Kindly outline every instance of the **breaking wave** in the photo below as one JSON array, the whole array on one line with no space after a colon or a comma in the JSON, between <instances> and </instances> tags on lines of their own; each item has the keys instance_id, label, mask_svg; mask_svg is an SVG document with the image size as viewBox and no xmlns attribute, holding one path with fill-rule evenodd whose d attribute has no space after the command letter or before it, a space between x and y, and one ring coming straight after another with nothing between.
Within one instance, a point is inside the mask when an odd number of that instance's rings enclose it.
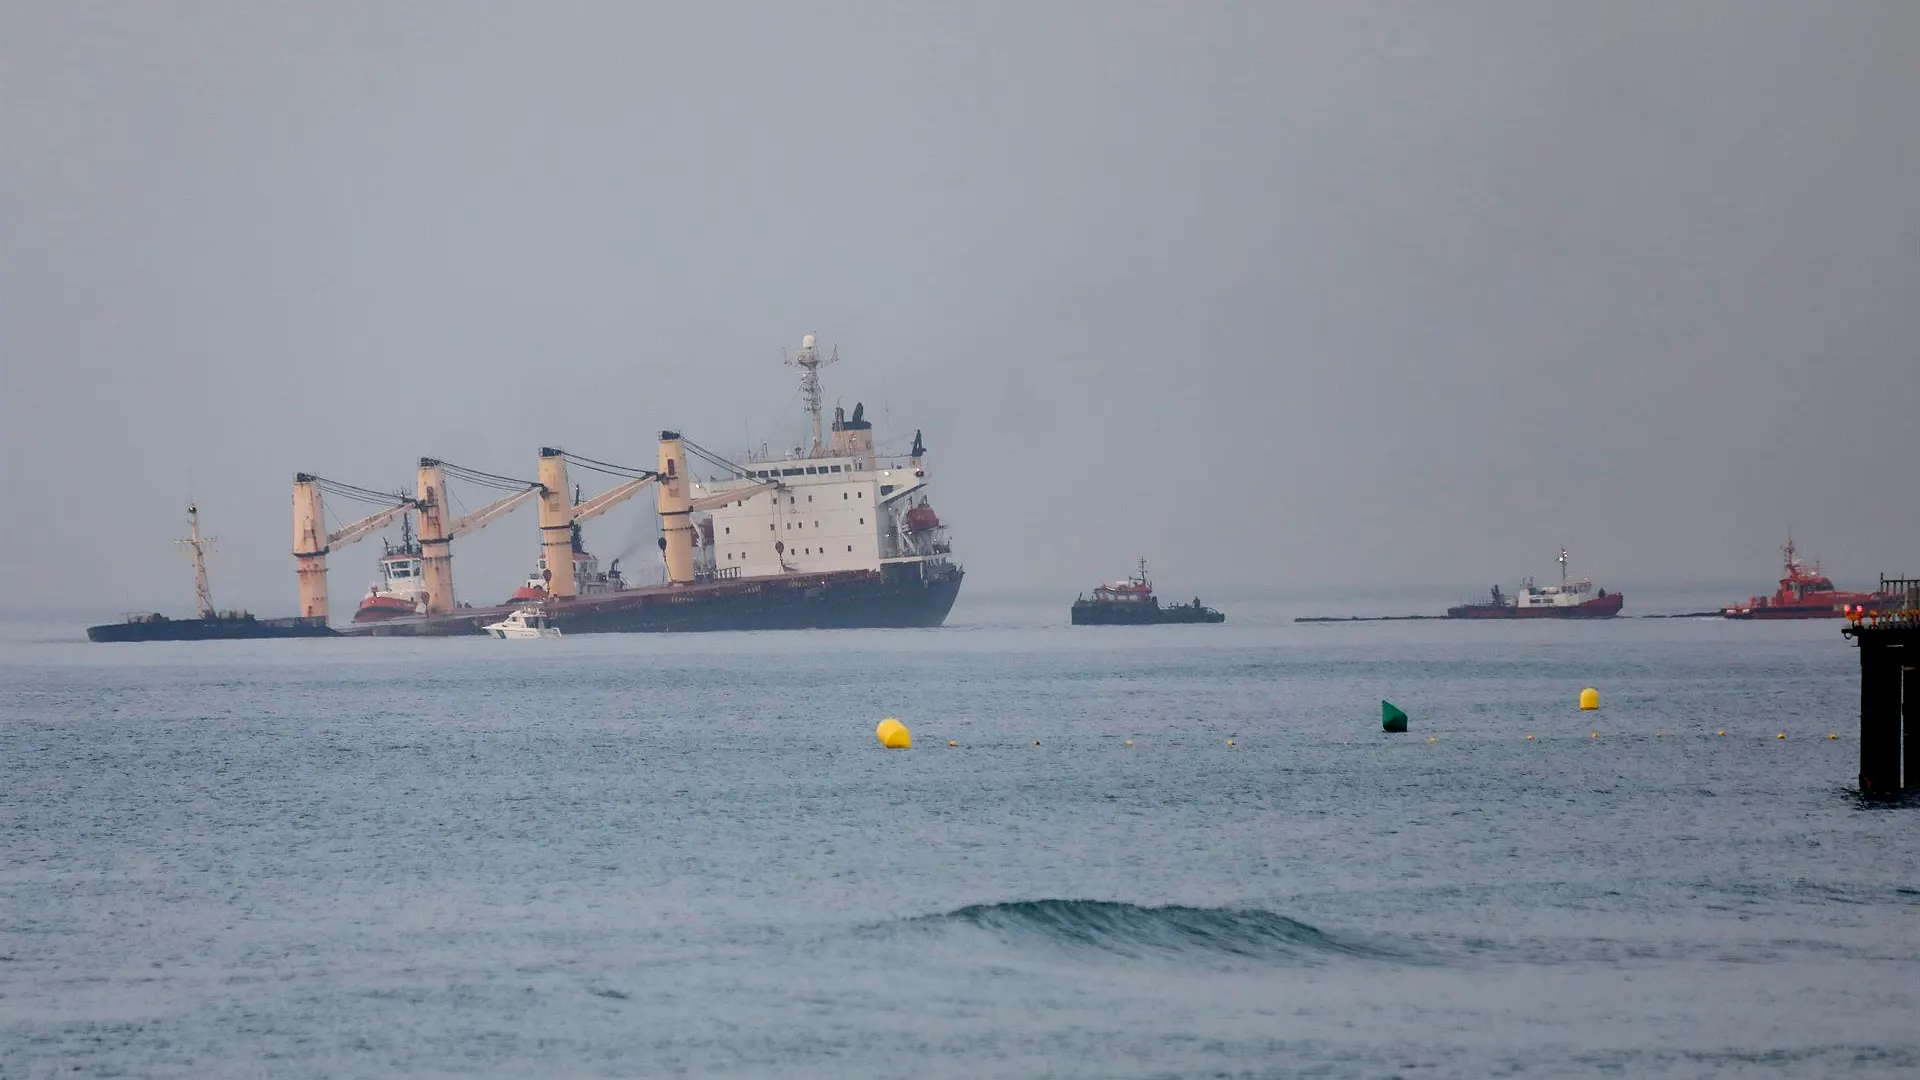
<instances>
[{"instance_id":1,"label":"breaking wave","mask_svg":"<svg viewBox=\"0 0 1920 1080\"><path fill-rule=\"evenodd\" d=\"M1207 957L1302 962L1334 957L1390 958L1385 950L1332 935L1303 922L1258 909L1202 908L1179 906L1139 906L1122 902L1075 899L1045 899L969 906L919 921L981 929L1019 946L1039 940L1059 947L1141 958Z\"/></svg>"}]
</instances>

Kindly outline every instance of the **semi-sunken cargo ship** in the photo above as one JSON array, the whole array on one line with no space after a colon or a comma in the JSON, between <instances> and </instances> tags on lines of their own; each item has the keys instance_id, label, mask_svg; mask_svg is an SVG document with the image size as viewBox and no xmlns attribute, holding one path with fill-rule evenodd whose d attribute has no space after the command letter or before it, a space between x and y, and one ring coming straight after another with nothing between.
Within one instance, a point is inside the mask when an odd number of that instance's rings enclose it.
<instances>
[{"instance_id":1,"label":"semi-sunken cargo ship","mask_svg":"<svg viewBox=\"0 0 1920 1080\"><path fill-rule=\"evenodd\" d=\"M965 572L954 560L946 527L930 503L925 443L917 430L905 456L889 457L876 450L872 425L857 402L850 415L835 407L830 428L825 427L818 369L838 359L820 352L811 333L788 362L801 369L801 389L812 424L812 444L780 457L762 453L735 464L670 431L661 431L657 471L622 468L548 448L541 450L538 484L542 546L539 567L507 605L475 609L452 601L449 539L462 531L443 519L441 463L425 458L415 506L423 521L419 577L425 584L426 614L379 617L345 629L356 636L473 635L514 609L536 602L547 623L568 636L582 633L791 629L940 627L956 600ZM631 585L613 567L603 575L581 544L578 524L649 484L657 491L665 585ZM295 515L296 559L323 557L316 477L296 482ZM566 478L568 462L630 478L616 489L583 503ZM688 469L690 453L708 475L701 480ZM552 572L571 563L574 574Z\"/></svg>"},{"instance_id":2,"label":"semi-sunken cargo ship","mask_svg":"<svg viewBox=\"0 0 1920 1080\"><path fill-rule=\"evenodd\" d=\"M1799 562L1793 539L1789 536L1783 548L1784 573L1773 596L1751 596L1744 605L1729 606L1723 613L1725 618L1739 620L1793 620L1843 617L1849 607L1857 606L1872 609L1886 606L1893 598L1879 593L1838 590L1816 562L1809 564Z\"/></svg>"},{"instance_id":3,"label":"semi-sunken cargo ship","mask_svg":"<svg viewBox=\"0 0 1920 1080\"><path fill-rule=\"evenodd\" d=\"M1623 594L1597 589L1589 579L1570 579L1568 573L1568 552L1562 548L1558 560L1561 577L1559 585L1536 586L1531 577L1526 577L1517 593L1507 594L1497 585L1493 586L1489 600L1472 602L1449 608L1446 615L1451 618L1474 619L1551 618L1605 618L1617 615L1623 607Z\"/></svg>"},{"instance_id":4,"label":"semi-sunken cargo ship","mask_svg":"<svg viewBox=\"0 0 1920 1080\"><path fill-rule=\"evenodd\" d=\"M214 539L200 536L196 504L187 506L190 538L176 542L192 556L199 618L173 619L158 613L130 614L124 621L88 627L87 632L90 641L120 643L137 642L334 636L324 619L299 618L258 619L248 611L217 612L212 604L204 557Z\"/></svg>"},{"instance_id":5,"label":"semi-sunken cargo ship","mask_svg":"<svg viewBox=\"0 0 1920 1080\"><path fill-rule=\"evenodd\" d=\"M1091 598L1081 595L1071 608L1071 624L1076 625L1141 625L1195 623L1223 623L1226 617L1222 612L1203 606L1197 597L1189 604L1160 605L1147 574L1147 564L1144 558L1139 561L1137 571L1125 581L1096 587Z\"/></svg>"}]
</instances>

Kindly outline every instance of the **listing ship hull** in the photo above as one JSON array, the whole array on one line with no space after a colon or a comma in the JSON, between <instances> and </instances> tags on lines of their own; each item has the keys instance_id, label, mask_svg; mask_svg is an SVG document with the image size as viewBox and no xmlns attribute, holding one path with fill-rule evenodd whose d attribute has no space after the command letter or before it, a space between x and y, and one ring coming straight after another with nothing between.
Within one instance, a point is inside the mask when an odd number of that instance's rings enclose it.
<instances>
[{"instance_id":1,"label":"listing ship hull","mask_svg":"<svg viewBox=\"0 0 1920 1080\"><path fill-rule=\"evenodd\" d=\"M133 642L325 637L338 635L323 620L308 618L257 619L253 617L176 619L153 615L118 623L94 626L87 629L88 638L94 642L128 643Z\"/></svg>"},{"instance_id":2,"label":"listing ship hull","mask_svg":"<svg viewBox=\"0 0 1920 1080\"><path fill-rule=\"evenodd\" d=\"M548 601L542 605L549 624L565 634L884 628L929 628L942 626L956 599L965 572L957 566L887 565L880 570L800 575L630 589L609 595ZM347 633L374 636L439 636L479 634L511 607L466 610L447 616L389 620L349 629Z\"/></svg>"}]
</instances>

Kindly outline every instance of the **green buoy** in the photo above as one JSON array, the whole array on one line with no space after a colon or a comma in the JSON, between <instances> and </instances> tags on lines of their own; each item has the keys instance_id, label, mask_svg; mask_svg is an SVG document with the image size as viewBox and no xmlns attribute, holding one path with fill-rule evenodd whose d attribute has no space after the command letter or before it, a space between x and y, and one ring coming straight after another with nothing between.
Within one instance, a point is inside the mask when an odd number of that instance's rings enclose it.
<instances>
[{"instance_id":1,"label":"green buoy","mask_svg":"<svg viewBox=\"0 0 1920 1080\"><path fill-rule=\"evenodd\" d=\"M1382 722L1384 731L1392 733L1405 733L1408 729L1408 717L1406 713L1388 701L1382 700Z\"/></svg>"}]
</instances>

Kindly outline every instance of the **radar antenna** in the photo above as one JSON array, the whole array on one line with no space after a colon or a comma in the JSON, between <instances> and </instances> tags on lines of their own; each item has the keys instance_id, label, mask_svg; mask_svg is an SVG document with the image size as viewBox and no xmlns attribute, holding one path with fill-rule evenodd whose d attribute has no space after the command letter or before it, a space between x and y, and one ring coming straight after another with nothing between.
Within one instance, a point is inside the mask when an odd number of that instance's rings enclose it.
<instances>
[{"instance_id":1,"label":"radar antenna","mask_svg":"<svg viewBox=\"0 0 1920 1080\"><path fill-rule=\"evenodd\" d=\"M190 502L187 511L190 527L190 538L175 541L177 547L190 554L194 565L197 603L201 618L208 619L215 617L206 573L204 556L217 542L216 537L201 537L197 517L197 505Z\"/></svg>"},{"instance_id":2,"label":"radar antenna","mask_svg":"<svg viewBox=\"0 0 1920 1080\"><path fill-rule=\"evenodd\" d=\"M785 355L785 363L801 369L801 392L805 409L812 421L812 443L808 456L818 457L824 454L824 439L822 415L823 399L819 375L819 368L838 362L837 346L830 354L823 356L817 350L815 333L809 333L803 336L801 347L797 353Z\"/></svg>"}]
</instances>

